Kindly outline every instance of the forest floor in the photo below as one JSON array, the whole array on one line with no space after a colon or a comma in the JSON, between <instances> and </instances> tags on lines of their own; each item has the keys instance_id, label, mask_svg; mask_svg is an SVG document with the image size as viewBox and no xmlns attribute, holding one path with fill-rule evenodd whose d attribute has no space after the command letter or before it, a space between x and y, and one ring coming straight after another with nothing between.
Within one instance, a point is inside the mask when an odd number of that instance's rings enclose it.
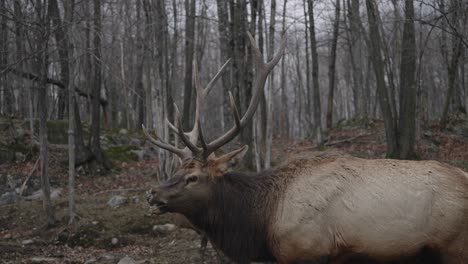
<instances>
[{"instance_id":1,"label":"forest floor","mask_svg":"<svg viewBox=\"0 0 468 264\"><path fill-rule=\"evenodd\" d=\"M114 162L115 169L111 173L104 175L77 175L77 205L79 220L74 224L69 225L67 217L67 173L65 164L54 161L56 157L67 155L66 149L52 147L50 172L52 187L62 190L54 202L58 222L56 227L44 229L45 218L40 200L26 201L0 206L0 263L119 263L201 263L201 256L199 252L201 238L194 231L178 228L171 230L155 230L155 226L160 227L173 221L171 215L152 216L145 200L145 191L156 182L157 160ZM353 122L349 121L331 131L325 148L336 148L356 156L368 158L383 158L385 154L385 139L382 122L370 120ZM417 151L422 159L433 159L449 163L468 172L468 137L466 131L452 130L441 132L435 126L422 132L417 145ZM306 151L313 151L317 148L309 141L292 142L287 140L275 139L273 154L277 163L286 153ZM31 159L24 162L0 165L0 175L15 174L25 179L34 166L35 160ZM128 198L128 202L116 209L112 209L107 203L114 195L120 195ZM216 253L209 247L203 263L217 263ZM132 258L135 262L123 262L126 256Z\"/></svg>"}]
</instances>

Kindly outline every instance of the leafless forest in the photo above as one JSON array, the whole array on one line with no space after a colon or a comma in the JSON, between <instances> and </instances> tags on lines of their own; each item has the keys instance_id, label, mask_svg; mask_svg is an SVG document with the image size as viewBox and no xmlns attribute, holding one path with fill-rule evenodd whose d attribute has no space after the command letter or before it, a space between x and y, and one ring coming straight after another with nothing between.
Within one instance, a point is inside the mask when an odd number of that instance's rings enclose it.
<instances>
[{"instance_id":1,"label":"leafless forest","mask_svg":"<svg viewBox=\"0 0 468 264\"><path fill-rule=\"evenodd\" d=\"M413 159L421 157L416 146L427 128L443 131L449 127L455 116L466 116L468 105L468 53L468 1L464 0L145 0L0 0L0 116L8 120L22 120L31 135L31 145L38 145L38 163L48 224L52 226L56 221L50 196L49 167L54 158L49 156L47 122L67 120L67 160L69 192L70 222L74 221L76 214L74 189L76 168L85 167L91 171L111 171L114 167L102 145L103 131L124 131L140 134L143 126L153 135L166 142L178 145L177 127L179 122L184 131L190 131L195 118L196 96L195 81L206 87L224 64L225 68L212 88L200 113L204 136L212 140L235 125L229 93L242 116L250 102L255 71L254 49L249 41L248 32L253 36L265 60L271 59L284 39L286 46L283 57L268 78L253 120L244 128L236 141L250 146L245 161L247 170L260 171L272 167L274 140L306 141L319 148L331 142L330 131L352 120L383 122L386 158ZM167 151L154 148L159 179L170 177L174 159Z\"/></svg>"}]
</instances>

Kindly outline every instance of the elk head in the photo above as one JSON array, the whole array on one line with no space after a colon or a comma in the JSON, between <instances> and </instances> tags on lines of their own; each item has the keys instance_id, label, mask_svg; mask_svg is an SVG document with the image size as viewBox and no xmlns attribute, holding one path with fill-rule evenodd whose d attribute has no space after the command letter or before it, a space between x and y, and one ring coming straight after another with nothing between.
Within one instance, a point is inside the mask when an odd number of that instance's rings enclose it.
<instances>
[{"instance_id":1,"label":"elk head","mask_svg":"<svg viewBox=\"0 0 468 264\"><path fill-rule=\"evenodd\" d=\"M255 75L253 83L253 95L245 114L241 117L231 93L229 93L231 107L235 123L231 129L211 142L207 143L204 138L200 120L200 109L203 104L207 95L221 75L230 60L225 63L209 83L206 88L202 88L199 81L197 67L194 63L194 85L196 89L196 99L195 120L193 128L190 132L183 131L181 117L177 105L175 105L176 123L174 124L167 120L166 121L170 129L176 133L186 147L182 149L168 143L157 137L153 138L143 126L144 133L153 144L177 155L181 160L181 164L172 177L158 187L149 191L147 199L150 205L154 206L157 214L172 212L186 214L197 210L201 206L206 206L210 196L213 185L241 159L249 148L245 146L217 158L214 152L235 138L240 132L251 120L257 108L267 77L282 56L285 46L285 37L283 39L279 50L269 62L265 63L253 37L247 33L254 52L255 60Z\"/></svg>"}]
</instances>

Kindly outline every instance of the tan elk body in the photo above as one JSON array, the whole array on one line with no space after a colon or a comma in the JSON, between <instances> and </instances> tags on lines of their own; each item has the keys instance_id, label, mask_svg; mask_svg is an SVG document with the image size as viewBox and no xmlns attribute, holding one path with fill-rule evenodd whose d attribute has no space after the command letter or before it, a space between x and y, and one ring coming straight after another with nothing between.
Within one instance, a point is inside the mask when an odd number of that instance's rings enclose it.
<instances>
[{"instance_id":1,"label":"tan elk body","mask_svg":"<svg viewBox=\"0 0 468 264\"><path fill-rule=\"evenodd\" d=\"M219 157L214 156L214 151L231 141L252 119L268 75L280 59L285 46L284 38L279 51L270 62L264 63L254 39L249 35L255 57L256 67L252 90L253 96L242 118L234 103L234 98L230 96L235 125L223 135L208 143L205 140L201 126L199 108L225 66L216 75L204 90L200 85L195 67L194 83L197 93L195 121L192 131L183 132L179 110L175 107L177 117L175 125L168 121L169 128L179 136L186 148L181 149L152 136L144 129L145 133L152 143L177 155L181 161L172 178L150 191L148 195L148 202L161 214L170 212L184 215L194 227L208 237L214 247L221 250L230 258L240 263L255 261L275 261L279 263L370 263L389 261L408 261L406 263L433 263L456 264L468 263L468 175L459 169L434 161L367 160L329 152L318 154L311 153L294 156L276 169L253 175L231 171L232 167L243 157L247 150L246 146Z\"/></svg>"},{"instance_id":2,"label":"tan elk body","mask_svg":"<svg viewBox=\"0 0 468 264\"><path fill-rule=\"evenodd\" d=\"M468 263L468 175L456 168L434 161L368 160L345 156L324 159L320 161L301 158L292 163L298 164L292 174L284 177L294 177L285 187L284 197L279 204L271 229L274 255L280 263L291 263L302 259L307 260L319 256L334 256L338 264L351 256L363 256L378 260L391 260L413 255L425 248L429 248L439 252L446 263Z\"/></svg>"}]
</instances>

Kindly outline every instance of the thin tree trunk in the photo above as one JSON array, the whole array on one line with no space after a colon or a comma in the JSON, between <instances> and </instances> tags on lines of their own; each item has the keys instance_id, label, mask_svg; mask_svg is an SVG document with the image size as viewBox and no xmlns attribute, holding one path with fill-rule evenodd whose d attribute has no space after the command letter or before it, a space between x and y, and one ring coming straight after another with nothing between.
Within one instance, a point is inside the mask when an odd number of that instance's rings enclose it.
<instances>
[{"instance_id":1,"label":"thin tree trunk","mask_svg":"<svg viewBox=\"0 0 468 264\"><path fill-rule=\"evenodd\" d=\"M126 129L129 130L130 128L130 120L129 105L129 101L128 99L129 95L127 89L126 78L125 74L124 53L123 38L120 42L120 72L122 83L122 88L124 97L123 104L123 110L124 112Z\"/></svg>"},{"instance_id":2,"label":"thin tree trunk","mask_svg":"<svg viewBox=\"0 0 468 264\"><path fill-rule=\"evenodd\" d=\"M414 24L414 11L413 0L405 0L405 16L401 48L400 85L400 110L398 131L399 159L409 159L415 157L414 148L415 141L416 107L416 42Z\"/></svg>"},{"instance_id":3,"label":"thin tree trunk","mask_svg":"<svg viewBox=\"0 0 468 264\"><path fill-rule=\"evenodd\" d=\"M389 96L387 92L387 86L385 82L384 71L384 65L382 57L381 40L378 24L377 15L377 11L374 0L366 0L366 4L368 16L371 47L371 54L376 81L377 91L377 95L380 105L384 120L386 138L387 142L387 157L394 157L397 153L396 123L391 108Z\"/></svg>"},{"instance_id":4,"label":"thin tree trunk","mask_svg":"<svg viewBox=\"0 0 468 264\"><path fill-rule=\"evenodd\" d=\"M459 61L461 56L462 44L462 39L457 37L453 48L454 52L451 59L448 69L448 90L444 105L442 116L440 121L440 125L441 129L445 129L448 123L449 111L450 103L455 93L456 87L456 80Z\"/></svg>"},{"instance_id":5,"label":"thin tree trunk","mask_svg":"<svg viewBox=\"0 0 468 264\"><path fill-rule=\"evenodd\" d=\"M6 0L0 0L0 14L5 14L1 16L0 25L0 72L7 68L8 62L8 56L9 52L8 47L8 33L9 31L7 21L7 15L8 13L6 5ZM3 102L0 101L2 105L0 111L3 111L4 114L9 116L13 114L13 106L14 100L13 96L12 87L8 79L8 75L4 75L0 76L0 95L3 91Z\"/></svg>"},{"instance_id":6,"label":"thin tree trunk","mask_svg":"<svg viewBox=\"0 0 468 264\"><path fill-rule=\"evenodd\" d=\"M330 53L329 70L328 74L329 80L329 89L327 109L326 122L327 129L331 129L333 124L333 102L334 98L335 80L335 70L337 46L339 30L340 18L340 0L336 0L335 7L335 19L333 29L333 34Z\"/></svg>"},{"instance_id":7,"label":"thin tree trunk","mask_svg":"<svg viewBox=\"0 0 468 264\"><path fill-rule=\"evenodd\" d=\"M365 117L368 115L367 109L368 99L367 101L368 95L364 92L363 86L362 57L361 48L362 50L362 42L360 26L361 22L360 21L359 0L347 0L347 4L349 20L349 27L347 39L348 46L351 66L352 70L353 95L353 99L355 111L355 115ZM346 19L346 15L344 18Z\"/></svg>"},{"instance_id":8,"label":"thin tree trunk","mask_svg":"<svg viewBox=\"0 0 468 264\"><path fill-rule=\"evenodd\" d=\"M36 10L38 17L40 28L37 29L36 50L38 54L38 60L36 63L36 69L40 78L38 93L38 99L39 125L40 157L41 180L41 184L43 196L43 205L47 218L46 226L51 227L56 223L54 209L50 195L50 185L48 171L48 150L47 127L47 108L48 104L47 89L47 71L49 63L47 54L49 27L48 18L45 14L45 8L42 4L41 0L36 1Z\"/></svg>"},{"instance_id":9,"label":"thin tree trunk","mask_svg":"<svg viewBox=\"0 0 468 264\"><path fill-rule=\"evenodd\" d=\"M273 137L273 101L274 79L274 70L270 74L269 79L270 81L268 87L269 87L266 98L266 113L267 117L266 128L266 142L265 165L265 169L269 169L271 166L271 152ZM275 35L276 13L276 0L271 0L270 17L268 48L268 61L272 59L274 52L274 39Z\"/></svg>"},{"instance_id":10,"label":"thin tree trunk","mask_svg":"<svg viewBox=\"0 0 468 264\"><path fill-rule=\"evenodd\" d=\"M322 130L321 113L320 93L319 82L319 71L317 46L315 29L314 8L314 0L309 0L308 2L309 6L308 6L310 29L311 50L312 58L312 69L313 91L313 98L314 120L315 124L314 133L316 141L316 144L321 144L323 140Z\"/></svg>"},{"instance_id":11,"label":"thin tree trunk","mask_svg":"<svg viewBox=\"0 0 468 264\"><path fill-rule=\"evenodd\" d=\"M309 25L307 15L307 9L306 0L304 0L303 3L304 14L305 24L305 43L306 77L306 95L307 93L306 100L307 98L306 103L307 123L307 137L311 136L313 133L312 112L313 112L311 106L312 98L311 94L312 96L311 89L312 91L310 73L311 75L310 64L309 41L308 31L309 29Z\"/></svg>"},{"instance_id":12,"label":"thin tree trunk","mask_svg":"<svg viewBox=\"0 0 468 264\"><path fill-rule=\"evenodd\" d=\"M196 5L195 0L185 0L186 20L185 47L185 72L184 91L183 112L182 116L183 122L183 127L186 131L190 130L191 119L192 99L192 82L193 66L195 34L195 25Z\"/></svg>"},{"instance_id":13,"label":"thin tree trunk","mask_svg":"<svg viewBox=\"0 0 468 264\"><path fill-rule=\"evenodd\" d=\"M286 83L286 79L285 64L286 56L281 57L281 75L280 79L281 95L281 106L280 113L282 128L281 127L281 132L285 138L289 138L289 129L288 106L288 99L286 93L287 87ZM283 5L282 29L282 35L285 34L286 28L286 14L287 0L284 0Z\"/></svg>"},{"instance_id":14,"label":"thin tree trunk","mask_svg":"<svg viewBox=\"0 0 468 264\"><path fill-rule=\"evenodd\" d=\"M60 78L65 87L68 87L69 77L68 56L69 58L68 50L68 46L69 46L67 37L65 36L66 32L64 30L60 16L60 13L58 5L57 0L49 0L49 14L51 17L52 23L54 27L53 29L54 37L58 47L59 60L60 66ZM58 105L57 118L60 120L64 119L67 106L67 89L59 89L58 94Z\"/></svg>"},{"instance_id":15,"label":"thin tree trunk","mask_svg":"<svg viewBox=\"0 0 468 264\"><path fill-rule=\"evenodd\" d=\"M220 49L220 56L223 63L232 56L233 43L230 34L230 27L228 7L228 1L224 0L217 0L218 24L219 37ZM229 98L228 93L231 89L232 85L231 77L232 73L232 68L229 64L226 69L221 76L222 80L223 90L223 103L221 108L223 112L223 117L221 129L223 131L225 131L225 125L228 124L231 118L231 113L226 110L229 106Z\"/></svg>"},{"instance_id":16,"label":"thin tree trunk","mask_svg":"<svg viewBox=\"0 0 468 264\"><path fill-rule=\"evenodd\" d=\"M102 35L101 14L101 0L94 0L94 25L93 48L93 66L94 71L93 78L93 85L92 92L93 96L92 105L92 120L90 132L90 138L89 142L91 151L93 154L97 162L106 170L110 168L110 165L103 152L100 145L100 105L99 101L101 89L101 73L102 65L101 42Z\"/></svg>"},{"instance_id":17,"label":"thin tree trunk","mask_svg":"<svg viewBox=\"0 0 468 264\"><path fill-rule=\"evenodd\" d=\"M69 159L69 180L68 184L69 206L69 223L74 223L77 215L75 197L75 174L76 156L75 133L76 129L75 126L75 112L74 105L75 101L74 86L74 80L73 76L77 75L75 64L70 59L73 55L73 47L70 42L68 34L73 35L74 30L73 25L74 0L71 0L66 2L64 6L65 8L64 19L66 30L62 40L66 41L67 46L63 47L67 49L67 59L66 63L69 68L68 74L69 74L67 83L68 87L68 119L69 126L68 137Z\"/></svg>"},{"instance_id":18,"label":"thin tree trunk","mask_svg":"<svg viewBox=\"0 0 468 264\"><path fill-rule=\"evenodd\" d=\"M19 68L25 73L25 64L22 57L26 55L25 40L25 34L23 26L21 22L23 19L23 14L21 8L20 1L14 1L15 32L16 51L17 53L16 58L19 63ZM32 89L26 89L26 81L23 77L20 80L21 85L20 106L22 109L23 116L29 116L29 127L31 135L34 135L33 111L32 100Z\"/></svg>"}]
</instances>

